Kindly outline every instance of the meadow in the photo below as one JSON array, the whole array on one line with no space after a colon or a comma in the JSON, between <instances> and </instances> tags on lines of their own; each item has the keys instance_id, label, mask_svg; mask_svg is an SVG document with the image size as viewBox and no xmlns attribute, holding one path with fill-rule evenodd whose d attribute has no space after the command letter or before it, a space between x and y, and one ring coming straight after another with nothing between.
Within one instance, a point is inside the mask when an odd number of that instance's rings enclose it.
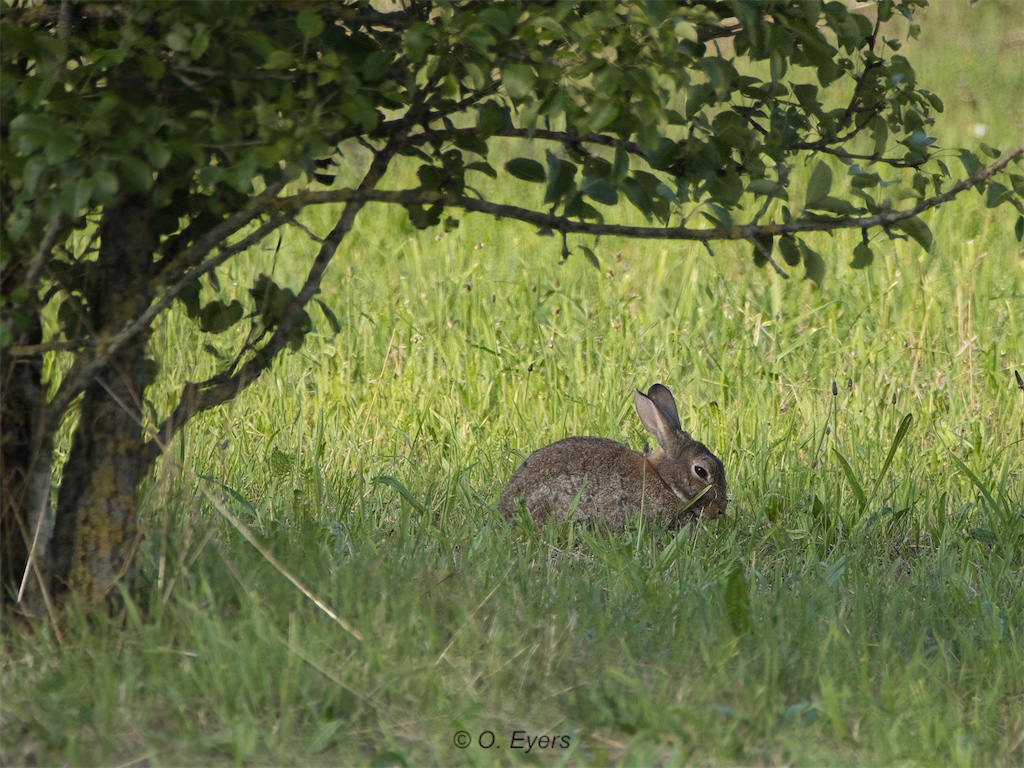
<instances>
[{"instance_id":1,"label":"meadow","mask_svg":"<svg viewBox=\"0 0 1024 768\"><path fill-rule=\"evenodd\" d=\"M874 237L875 263L864 271L848 267L859 233L808 240L828 264L822 285L752 267L749 246L600 241L600 271L578 254L559 264L559 243L524 226L466 215L456 230L415 232L401 209L369 208L335 260L319 297L338 316L339 334L312 308L317 330L235 401L196 420L175 442L142 494L147 535L138 552L135 590L121 615L106 618L71 606L60 627L3 620L0 756L3 765L681 765L1024 765L1024 399L1013 370L1024 372L1024 255L1008 207L990 212L974 194L926 217L936 241L929 254L910 241ZM591 529L506 523L496 512L497 496L528 452L570 434L606 435L638 449L651 442L632 410L632 390L661 381L674 390L683 425L724 460L731 498L728 515L676 532L635 524L622 535ZM1024 5L938 2L923 19L924 34L906 49L922 81L946 101L939 143L976 148L979 140L1006 149L1024 142ZM151 403L165 413L183 379L204 379L239 340L202 336L181 311L158 327L153 346L167 351ZM260 271L294 288L315 245L299 230L240 259L220 276L242 295ZM330 226L330 210L305 220L314 232Z\"/></svg>"}]
</instances>

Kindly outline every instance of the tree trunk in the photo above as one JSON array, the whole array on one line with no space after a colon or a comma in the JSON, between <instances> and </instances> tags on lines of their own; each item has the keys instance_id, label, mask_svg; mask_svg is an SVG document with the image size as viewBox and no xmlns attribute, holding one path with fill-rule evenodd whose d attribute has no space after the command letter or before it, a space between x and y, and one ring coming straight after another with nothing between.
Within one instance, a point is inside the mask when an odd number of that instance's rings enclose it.
<instances>
[{"instance_id":1,"label":"tree trunk","mask_svg":"<svg viewBox=\"0 0 1024 768\"><path fill-rule=\"evenodd\" d=\"M42 360L40 356L18 357L9 355L6 348L0 355L0 370L2 374L0 405L0 534L0 574L3 600L16 600L25 576L33 541L37 530L44 541L48 541L50 533L48 509L49 467L40 482L38 457L32 455L44 395L41 378ZM35 307L28 302L10 310L20 313L19 323L8 317L11 329L23 328L13 341L19 345L29 346L39 344L42 339L41 321ZM0 280L3 296L10 296L16 287L24 284L26 262L22 254L15 254Z\"/></svg>"},{"instance_id":2,"label":"tree trunk","mask_svg":"<svg viewBox=\"0 0 1024 768\"><path fill-rule=\"evenodd\" d=\"M132 560L137 540L137 492L144 435L142 425L142 396L147 385L146 358L148 332L124 346L86 389L79 407L79 418L70 453L62 474L53 539L52 585L58 592L67 589L89 601L100 601L122 579L130 581ZM105 210L101 220L96 292L89 302L94 339L98 342L140 314L153 300L149 283L157 241L150 199L135 195Z\"/></svg>"}]
</instances>

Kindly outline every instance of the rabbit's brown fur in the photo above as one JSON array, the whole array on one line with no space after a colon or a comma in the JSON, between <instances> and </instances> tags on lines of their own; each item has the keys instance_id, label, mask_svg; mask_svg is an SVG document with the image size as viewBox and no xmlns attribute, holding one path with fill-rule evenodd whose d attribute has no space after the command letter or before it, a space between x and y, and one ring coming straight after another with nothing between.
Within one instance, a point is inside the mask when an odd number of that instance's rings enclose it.
<instances>
[{"instance_id":1,"label":"rabbit's brown fur","mask_svg":"<svg viewBox=\"0 0 1024 768\"><path fill-rule=\"evenodd\" d=\"M523 504L537 523L552 515L561 520L602 521L614 530L623 531L629 518L638 513L652 521L657 520L667 527L680 526L697 517L713 518L723 513L727 504L725 475L722 462L701 443L682 430L671 392L661 384L654 384L646 395L636 390L634 404L643 425L658 440L658 447L649 457L609 439L598 437L570 437L544 447L533 453L514 474L499 500L499 511L509 519ZM706 488L704 494L688 508L690 501Z\"/></svg>"}]
</instances>

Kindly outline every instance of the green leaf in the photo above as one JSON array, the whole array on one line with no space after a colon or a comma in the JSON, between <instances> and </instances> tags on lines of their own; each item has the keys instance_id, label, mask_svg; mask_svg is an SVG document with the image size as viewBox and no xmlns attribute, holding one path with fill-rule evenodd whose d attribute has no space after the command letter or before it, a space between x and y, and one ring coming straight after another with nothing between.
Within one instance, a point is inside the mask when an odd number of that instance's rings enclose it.
<instances>
[{"instance_id":1,"label":"green leaf","mask_svg":"<svg viewBox=\"0 0 1024 768\"><path fill-rule=\"evenodd\" d=\"M71 340L87 336L89 331L85 320L87 313L81 302L77 297L72 295L65 298L58 309L57 318L63 334L66 339Z\"/></svg>"},{"instance_id":2,"label":"green leaf","mask_svg":"<svg viewBox=\"0 0 1024 768\"><path fill-rule=\"evenodd\" d=\"M166 68L161 59L153 55L148 55L142 58L142 69L144 74L149 78L153 80L159 80L164 76Z\"/></svg>"},{"instance_id":3,"label":"green leaf","mask_svg":"<svg viewBox=\"0 0 1024 768\"><path fill-rule=\"evenodd\" d=\"M984 143L980 143L980 149L994 159L998 159L1001 155L1001 151L988 145Z\"/></svg>"},{"instance_id":4,"label":"green leaf","mask_svg":"<svg viewBox=\"0 0 1024 768\"><path fill-rule=\"evenodd\" d=\"M194 319L198 317L200 312L200 293L201 287L198 281L194 281L175 297L185 306L186 312L189 317Z\"/></svg>"},{"instance_id":5,"label":"green leaf","mask_svg":"<svg viewBox=\"0 0 1024 768\"><path fill-rule=\"evenodd\" d=\"M726 59L719 56L704 56L698 63L699 68L705 73L711 86L719 100L727 100L738 76L735 66Z\"/></svg>"},{"instance_id":6,"label":"green leaf","mask_svg":"<svg viewBox=\"0 0 1024 768\"><path fill-rule=\"evenodd\" d=\"M321 300L318 298L315 300L320 307L333 333L337 334L341 332L341 325L335 313Z\"/></svg>"},{"instance_id":7,"label":"green leaf","mask_svg":"<svg viewBox=\"0 0 1024 768\"><path fill-rule=\"evenodd\" d=\"M876 481L876 488L881 481L885 473L890 466L898 446L902 443L908 433L913 420L912 414L908 413L902 419L883 465Z\"/></svg>"},{"instance_id":8,"label":"green leaf","mask_svg":"<svg viewBox=\"0 0 1024 768\"><path fill-rule=\"evenodd\" d=\"M566 202L564 210L564 215L571 218L588 219L601 221L603 218L599 212L592 206L584 201L582 194L576 193Z\"/></svg>"},{"instance_id":9,"label":"green leaf","mask_svg":"<svg viewBox=\"0 0 1024 768\"><path fill-rule=\"evenodd\" d=\"M751 612L749 594L744 568L740 563L736 563L732 569L727 579L724 593L725 611L727 619L731 628L736 635L743 635L749 631L751 623Z\"/></svg>"},{"instance_id":10,"label":"green leaf","mask_svg":"<svg viewBox=\"0 0 1024 768\"><path fill-rule=\"evenodd\" d=\"M296 24L306 41L320 34L325 29L325 24L323 21L312 7L307 6L300 11L296 17Z\"/></svg>"},{"instance_id":11,"label":"green leaf","mask_svg":"<svg viewBox=\"0 0 1024 768\"><path fill-rule=\"evenodd\" d=\"M408 58L413 62L419 62L423 59L434 42L434 31L430 25L418 20L407 29L404 40L405 48Z\"/></svg>"},{"instance_id":12,"label":"green leaf","mask_svg":"<svg viewBox=\"0 0 1024 768\"><path fill-rule=\"evenodd\" d=\"M531 26L548 31L552 35L544 37L564 37L566 34L564 27L556 20L548 16L541 16L530 20Z\"/></svg>"},{"instance_id":13,"label":"green leaf","mask_svg":"<svg viewBox=\"0 0 1024 768\"><path fill-rule=\"evenodd\" d=\"M548 158L548 181L544 201L545 205L556 203L562 199L573 187L577 166L570 162L560 159L549 153Z\"/></svg>"},{"instance_id":14,"label":"green leaf","mask_svg":"<svg viewBox=\"0 0 1024 768\"><path fill-rule=\"evenodd\" d=\"M873 154L880 157L885 153L888 141L889 133L888 126L885 120L878 116L873 122L872 130L873 144Z\"/></svg>"},{"instance_id":15,"label":"green leaf","mask_svg":"<svg viewBox=\"0 0 1024 768\"><path fill-rule=\"evenodd\" d=\"M477 125L481 138L485 139L494 134L496 131L512 127L512 122L510 109L490 100L479 106Z\"/></svg>"},{"instance_id":16,"label":"green leaf","mask_svg":"<svg viewBox=\"0 0 1024 768\"><path fill-rule=\"evenodd\" d=\"M1018 242L1024 241L1024 216L1019 216L1016 222L1015 229L1015 235Z\"/></svg>"},{"instance_id":17,"label":"green leaf","mask_svg":"<svg viewBox=\"0 0 1024 768\"><path fill-rule=\"evenodd\" d=\"M832 169L823 161L819 161L812 174L807 187L805 207L810 208L816 207L814 204L828 196L832 185Z\"/></svg>"},{"instance_id":18,"label":"green leaf","mask_svg":"<svg viewBox=\"0 0 1024 768\"><path fill-rule=\"evenodd\" d=\"M862 242L854 248L853 255L853 259L849 265L855 269L862 269L871 265L873 261L874 257L873 253L869 245L865 242Z\"/></svg>"},{"instance_id":19,"label":"green leaf","mask_svg":"<svg viewBox=\"0 0 1024 768\"><path fill-rule=\"evenodd\" d=\"M823 569L823 579L829 586L833 586L844 574L851 557L851 553L847 553L841 557L834 563L830 564L825 561L821 561L820 564Z\"/></svg>"},{"instance_id":20,"label":"green leaf","mask_svg":"<svg viewBox=\"0 0 1024 768\"><path fill-rule=\"evenodd\" d=\"M968 532L971 537L977 541L988 546L993 547L999 543L999 539L995 532L987 528L975 527L971 527Z\"/></svg>"},{"instance_id":21,"label":"green leaf","mask_svg":"<svg viewBox=\"0 0 1024 768\"><path fill-rule=\"evenodd\" d=\"M1000 509L1001 505L996 500L993 496L989 486L959 458L954 453L949 456L971 480L985 498L992 510Z\"/></svg>"},{"instance_id":22,"label":"green leaf","mask_svg":"<svg viewBox=\"0 0 1024 768\"><path fill-rule=\"evenodd\" d=\"M192 32L187 26L179 22L174 25L164 38L165 43L170 49L180 53L188 51L190 47Z\"/></svg>"},{"instance_id":23,"label":"green leaf","mask_svg":"<svg viewBox=\"0 0 1024 768\"><path fill-rule=\"evenodd\" d=\"M28 155L47 144L50 134L58 129L58 122L48 115L28 112L16 116L11 120L9 127L12 137L17 139L18 150L23 154Z\"/></svg>"},{"instance_id":24,"label":"green leaf","mask_svg":"<svg viewBox=\"0 0 1024 768\"><path fill-rule=\"evenodd\" d=\"M291 53L286 50L272 50L266 58L263 65L266 70L280 70L289 68L294 64L294 59Z\"/></svg>"},{"instance_id":25,"label":"green leaf","mask_svg":"<svg viewBox=\"0 0 1024 768\"><path fill-rule=\"evenodd\" d=\"M497 173L489 163L485 162L472 162L465 166L466 170L472 170L483 173L493 179L497 179Z\"/></svg>"},{"instance_id":26,"label":"green leaf","mask_svg":"<svg viewBox=\"0 0 1024 768\"><path fill-rule=\"evenodd\" d=\"M455 145L459 148L473 153L483 157L488 156L488 144L486 140L476 134L461 136L455 140Z\"/></svg>"},{"instance_id":27,"label":"green leaf","mask_svg":"<svg viewBox=\"0 0 1024 768\"><path fill-rule=\"evenodd\" d=\"M92 177L80 177L62 184L60 196L63 201L63 209L71 219L77 218L93 196L94 182Z\"/></svg>"},{"instance_id":28,"label":"green leaf","mask_svg":"<svg viewBox=\"0 0 1024 768\"><path fill-rule=\"evenodd\" d=\"M788 266L795 267L801 263L802 257L800 246L800 242L791 234L785 234L779 240L779 249L784 261Z\"/></svg>"},{"instance_id":29,"label":"green leaf","mask_svg":"<svg viewBox=\"0 0 1024 768\"><path fill-rule=\"evenodd\" d=\"M747 191L753 194L761 196L779 196L783 193L783 189L779 182L769 179L756 179L747 184Z\"/></svg>"},{"instance_id":30,"label":"green leaf","mask_svg":"<svg viewBox=\"0 0 1024 768\"><path fill-rule=\"evenodd\" d=\"M632 177L625 177L620 183L620 187L628 199L644 216L649 221L651 218L653 207L652 201L650 196L642 184Z\"/></svg>"},{"instance_id":31,"label":"green leaf","mask_svg":"<svg viewBox=\"0 0 1024 768\"><path fill-rule=\"evenodd\" d=\"M209 47L210 37L209 30L207 26L203 24L197 24L193 31L194 35L189 48L189 53L194 60L200 59Z\"/></svg>"},{"instance_id":32,"label":"green leaf","mask_svg":"<svg viewBox=\"0 0 1024 768\"><path fill-rule=\"evenodd\" d=\"M863 509L867 504L867 497L863 488L857 479L853 469L847 460L836 448L832 450L839 461L841 469L846 477L857 500L859 509Z\"/></svg>"},{"instance_id":33,"label":"green leaf","mask_svg":"<svg viewBox=\"0 0 1024 768\"><path fill-rule=\"evenodd\" d=\"M145 163L134 156L127 155L119 158L122 179L128 182L134 191L147 191L152 187L153 181L152 169Z\"/></svg>"},{"instance_id":34,"label":"green leaf","mask_svg":"<svg viewBox=\"0 0 1024 768\"><path fill-rule=\"evenodd\" d=\"M46 145L44 155L49 165L60 165L77 153L82 144L82 137L76 134L70 129L63 126L56 131L52 133Z\"/></svg>"},{"instance_id":35,"label":"green leaf","mask_svg":"<svg viewBox=\"0 0 1024 768\"><path fill-rule=\"evenodd\" d=\"M600 263L594 251L590 248L586 246L579 246L584 255L592 266L600 272L601 268Z\"/></svg>"},{"instance_id":36,"label":"green leaf","mask_svg":"<svg viewBox=\"0 0 1024 768\"><path fill-rule=\"evenodd\" d=\"M93 194L92 198L94 203L102 205L111 203L119 190L119 182L116 175L108 171L97 171L93 176Z\"/></svg>"},{"instance_id":37,"label":"green leaf","mask_svg":"<svg viewBox=\"0 0 1024 768\"><path fill-rule=\"evenodd\" d=\"M543 165L538 161L528 158L515 158L506 162L505 168L507 172L514 177L523 180L533 182L542 183L546 181L546 174Z\"/></svg>"},{"instance_id":38,"label":"green leaf","mask_svg":"<svg viewBox=\"0 0 1024 768\"><path fill-rule=\"evenodd\" d=\"M826 266L823 257L815 251L809 248L801 241L800 246L804 258L805 278L812 281L820 288L826 273Z\"/></svg>"},{"instance_id":39,"label":"green leaf","mask_svg":"<svg viewBox=\"0 0 1024 768\"><path fill-rule=\"evenodd\" d=\"M851 172L850 177L851 186L856 189L861 189L872 188L881 184L881 177L876 173L871 173L865 172L857 173Z\"/></svg>"},{"instance_id":40,"label":"green leaf","mask_svg":"<svg viewBox=\"0 0 1024 768\"><path fill-rule=\"evenodd\" d=\"M981 170L984 166L975 154L963 148L960 152L960 159L965 169L969 176L973 176L977 171Z\"/></svg>"},{"instance_id":41,"label":"green leaf","mask_svg":"<svg viewBox=\"0 0 1024 768\"><path fill-rule=\"evenodd\" d=\"M502 80L510 97L517 101L522 99L531 92L536 79L536 74L531 66L521 63L514 63L502 69Z\"/></svg>"},{"instance_id":42,"label":"green leaf","mask_svg":"<svg viewBox=\"0 0 1024 768\"><path fill-rule=\"evenodd\" d=\"M932 234L927 224L918 217L915 216L910 218L901 220L893 224L892 228L896 229L903 232L913 239L927 251L930 251L933 240Z\"/></svg>"},{"instance_id":43,"label":"green leaf","mask_svg":"<svg viewBox=\"0 0 1024 768\"><path fill-rule=\"evenodd\" d=\"M295 297L294 292L290 289L279 287L271 278L264 274L260 274L252 288L248 291L255 303L258 313L263 324L267 328L273 328L277 326L283 317L288 306Z\"/></svg>"},{"instance_id":44,"label":"green leaf","mask_svg":"<svg viewBox=\"0 0 1024 768\"><path fill-rule=\"evenodd\" d=\"M618 114L618 107L615 103L608 99L601 99L592 104L587 111L587 119L586 123L588 132L598 132L614 121Z\"/></svg>"},{"instance_id":45,"label":"green leaf","mask_svg":"<svg viewBox=\"0 0 1024 768\"><path fill-rule=\"evenodd\" d=\"M848 216L856 213L856 208L847 200L827 195L812 201L808 201L806 208L816 210L829 212L844 216Z\"/></svg>"},{"instance_id":46,"label":"green leaf","mask_svg":"<svg viewBox=\"0 0 1024 768\"><path fill-rule=\"evenodd\" d=\"M752 255L755 266L761 267L769 262L774 245L774 237L769 234L756 237L752 239Z\"/></svg>"},{"instance_id":47,"label":"green leaf","mask_svg":"<svg viewBox=\"0 0 1024 768\"><path fill-rule=\"evenodd\" d=\"M239 301L234 300L229 304L219 301L213 301L201 308L199 315L200 328L204 333L220 333L230 329L241 319L244 313L244 307Z\"/></svg>"},{"instance_id":48,"label":"green leaf","mask_svg":"<svg viewBox=\"0 0 1024 768\"><path fill-rule=\"evenodd\" d=\"M406 206L410 221L416 229L422 230L434 226L440 222L440 218L443 211L443 206L439 203L427 207L420 205L412 205Z\"/></svg>"},{"instance_id":49,"label":"green leaf","mask_svg":"<svg viewBox=\"0 0 1024 768\"><path fill-rule=\"evenodd\" d=\"M371 53L362 61L362 71L364 79L370 82L377 82L386 76L390 69L393 63L393 56L389 51L379 50Z\"/></svg>"},{"instance_id":50,"label":"green leaf","mask_svg":"<svg viewBox=\"0 0 1024 768\"><path fill-rule=\"evenodd\" d=\"M305 337L312 329L312 323L307 312L304 309L299 315L288 336L288 346L291 351L298 351L302 347Z\"/></svg>"},{"instance_id":51,"label":"green leaf","mask_svg":"<svg viewBox=\"0 0 1024 768\"><path fill-rule=\"evenodd\" d=\"M155 169L160 170L167 166L172 156L172 152L170 147L167 143L155 138L151 138L146 141L143 148L150 165Z\"/></svg>"},{"instance_id":52,"label":"green leaf","mask_svg":"<svg viewBox=\"0 0 1024 768\"><path fill-rule=\"evenodd\" d=\"M430 191L435 191L440 189L445 180L445 175L443 170L431 165L422 165L417 170L417 175L422 189Z\"/></svg>"},{"instance_id":53,"label":"green leaf","mask_svg":"<svg viewBox=\"0 0 1024 768\"><path fill-rule=\"evenodd\" d=\"M987 184L985 204L986 208L994 208L1004 202L1011 197L1010 190L1005 186L997 182L990 182Z\"/></svg>"},{"instance_id":54,"label":"green leaf","mask_svg":"<svg viewBox=\"0 0 1024 768\"><path fill-rule=\"evenodd\" d=\"M623 147L617 147L615 151L613 167L611 176L611 180L618 184L625 178L629 171L629 154Z\"/></svg>"},{"instance_id":55,"label":"green leaf","mask_svg":"<svg viewBox=\"0 0 1024 768\"><path fill-rule=\"evenodd\" d=\"M581 192L588 197L601 203L607 205L615 205L618 201L618 194L615 188L610 184L604 180L591 178L584 178L581 187Z\"/></svg>"},{"instance_id":56,"label":"green leaf","mask_svg":"<svg viewBox=\"0 0 1024 768\"><path fill-rule=\"evenodd\" d=\"M373 483L390 487L394 490L408 503L418 511L424 514L429 514L429 512L401 482L392 476L388 475L377 475L372 480Z\"/></svg>"},{"instance_id":57,"label":"green leaf","mask_svg":"<svg viewBox=\"0 0 1024 768\"><path fill-rule=\"evenodd\" d=\"M818 87L812 84L795 84L792 88L794 94L805 111L811 114L816 114L821 112L821 105L818 99Z\"/></svg>"}]
</instances>

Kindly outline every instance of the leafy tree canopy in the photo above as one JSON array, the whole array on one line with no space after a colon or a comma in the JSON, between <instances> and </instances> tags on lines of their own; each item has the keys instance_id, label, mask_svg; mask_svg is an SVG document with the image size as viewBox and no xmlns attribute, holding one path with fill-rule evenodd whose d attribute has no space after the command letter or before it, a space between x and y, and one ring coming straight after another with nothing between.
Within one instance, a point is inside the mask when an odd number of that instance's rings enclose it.
<instances>
[{"instance_id":1,"label":"leafy tree canopy","mask_svg":"<svg viewBox=\"0 0 1024 768\"><path fill-rule=\"evenodd\" d=\"M940 150L931 132L943 102L919 84L902 45L918 34L913 15L927 0L884 0L851 10L846 3L815 0L682 0L678 2L494 2L483 0L420 2L58 2L15 2L2 6L2 104L3 312L0 340L5 374L4 443L4 530L7 584L22 577L29 542L53 536L51 581L102 593L130 557L135 485L168 441L191 417L236 395L313 326L308 310L327 266L364 205L402 205L416 228L457 225L452 212L469 211L525 221L560 238L563 259L576 249L596 264L592 238L607 235L698 241L747 240L755 264L802 270L819 283L826 267L807 234L853 228L864 232L851 264L869 266L879 240L905 236L930 249L933 235L919 214L974 188L988 207L1015 207L1018 237L1024 236L1024 177L1010 171L1022 152ZM114 374L126 388L115 408L132 412L151 378L143 359L153 321L178 300L206 333L217 333L253 320L236 358L206 382L184 383L177 408L157 416L158 436L141 434L137 412L108 441L78 434L62 480L53 533L39 521L52 461L52 436L78 396L80 411L110 407ZM339 211L297 293L258 275L249 289L250 302L199 299L201 283L217 289L216 268L286 225L308 206L329 204ZM94 470L116 450L132 455L115 474L123 497L88 515L81 505L101 492ZM100 587L90 542L111 519L122 529ZM70 367L48 396L40 378L40 356L53 350L69 355ZM538 184L535 205L506 197L507 176ZM59 336L44 338L39 314L50 301L58 304ZM644 216L644 226L617 224L623 200ZM339 164L360 181L344 187L333 173ZM794 169L810 166L807 184L790 184ZM498 142L513 158L495 161Z\"/></svg>"}]
</instances>

